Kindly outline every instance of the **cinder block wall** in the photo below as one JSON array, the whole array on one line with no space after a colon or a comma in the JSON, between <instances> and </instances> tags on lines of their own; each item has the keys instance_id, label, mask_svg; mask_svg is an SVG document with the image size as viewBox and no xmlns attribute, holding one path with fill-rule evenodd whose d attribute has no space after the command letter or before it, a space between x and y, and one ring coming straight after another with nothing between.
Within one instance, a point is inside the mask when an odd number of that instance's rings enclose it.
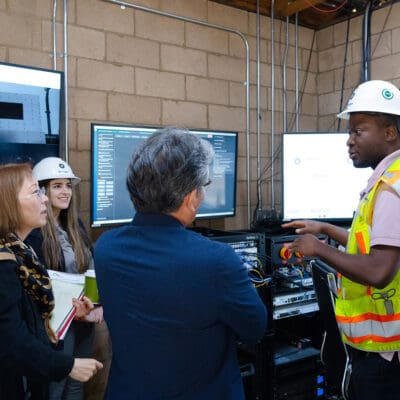
<instances>
[{"instance_id":1,"label":"cinder block wall","mask_svg":"<svg viewBox=\"0 0 400 400\"><path fill-rule=\"evenodd\" d=\"M237 201L237 217L218 220L203 221L199 224L226 230L247 228L247 186L245 120L245 55L243 43L238 35L129 8L123 10L118 6L98 0L68 0L69 162L84 181L80 184L81 198L81 213L85 222L89 222L90 162L90 122L154 125L158 126L171 125L202 129L233 130L239 132L239 147ZM280 134L283 128L282 75L281 67L285 52L285 23L275 20L275 101L274 158L271 154L271 20L261 16L261 66L261 133L260 146L261 164L257 165L256 64L256 15L206 0L137 0L132 3L228 27L242 32L249 41L250 55L250 92L251 212L257 204L257 172L261 173L262 208L280 208ZM340 98L340 90L346 26L342 23L318 32L299 27L299 75L300 103L299 130L333 129ZM0 61L52 68L52 0L0 0ZM389 6L373 14L372 25L376 45L372 66L372 78L399 80L399 20L400 4L390 8L390 15L386 18ZM346 72L344 102L359 79L361 56L361 17L351 20L349 56ZM287 130L295 130L295 75L294 28L291 24L289 31L290 44L287 57ZM57 20L57 53L63 53L62 1L58 1ZM271 180L273 180L275 204L271 204ZM63 69L63 57L57 58L58 69ZM269 166L274 159L274 177ZM94 230L94 239L100 231Z\"/></svg>"},{"instance_id":2,"label":"cinder block wall","mask_svg":"<svg viewBox=\"0 0 400 400\"><path fill-rule=\"evenodd\" d=\"M318 55L318 72L317 79L318 105L318 128L322 130L336 130L338 126L336 115L340 110L342 79L344 74L343 108L353 90L363 80L361 75L362 53L363 17L360 16L351 20L349 32L349 44L346 51L347 22L343 22L319 31L317 35ZM400 87L400 4L398 3L373 12L371 19L371 48L370 79L380 79L389 81ZM339 126L341 130L346 130L346 123L342 122ZM347 67L343 69L345 53L347 56Z\"/></svg>"}]
</instances>

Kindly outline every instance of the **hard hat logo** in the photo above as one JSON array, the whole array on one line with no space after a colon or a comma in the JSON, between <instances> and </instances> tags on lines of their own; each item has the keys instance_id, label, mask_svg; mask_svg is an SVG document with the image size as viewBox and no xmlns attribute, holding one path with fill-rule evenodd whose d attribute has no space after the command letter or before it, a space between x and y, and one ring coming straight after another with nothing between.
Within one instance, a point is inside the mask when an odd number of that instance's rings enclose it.
<instances>
[{"instance_id":1,"label":"hard hat logo","mask_svg":"<svg viewBox=\"0 0 400 400\"><path fill-rule=\"evenodd\" d=\"M63 169L65 168L65 164L61 163L60 162L59 166L62 170Z\"/></svg>"},{"instance_id":2,"label":"hard hat logo","mask_svg":"<svg viewBox=\"0 0 400 400\"><path fill-rule=\"evenodd\" d=\"M382 95L384 99L388 100L392 100L394 96L394 93L388 89L383 89L382 91Z\"/></svg>"}]
</instances>

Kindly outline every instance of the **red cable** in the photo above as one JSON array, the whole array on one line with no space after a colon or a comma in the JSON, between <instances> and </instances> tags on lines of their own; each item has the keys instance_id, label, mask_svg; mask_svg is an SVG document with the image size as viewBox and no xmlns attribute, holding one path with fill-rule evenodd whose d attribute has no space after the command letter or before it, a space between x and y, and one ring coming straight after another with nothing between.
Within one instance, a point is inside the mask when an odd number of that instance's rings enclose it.
<instances>
[{"instance_id":1,"label":"red cable","mask_svg":"<svg viewBox=\"0 0 400 400\"><path fill-rule=\"evenodd\" d=\"M309 0L305 0L309 5L312 8L320 12L325 13L329 13L336 12L345 6L348 1L349 0L344 0L342 4L341 4L337 7L334 9L329 10L327 9L321 9L313 5Z\"/></svg>"}]
</instances>

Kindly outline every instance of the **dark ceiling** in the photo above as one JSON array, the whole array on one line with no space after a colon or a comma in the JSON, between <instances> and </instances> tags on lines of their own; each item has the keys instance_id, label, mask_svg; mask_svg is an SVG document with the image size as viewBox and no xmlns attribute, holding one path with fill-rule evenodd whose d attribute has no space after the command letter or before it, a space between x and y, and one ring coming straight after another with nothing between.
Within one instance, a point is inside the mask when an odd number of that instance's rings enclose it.
<instances>
[{"instance_id":1,"label":"dark ceiling","mask_svg":"<svg viewBox=\"0 0 400 400\"><path fill-rule=\"evenodd\" d=\"M399 1L400 0L304 0L274 0L274 18L285 19L287 16L292 23L294 21L296 13L298 13L298 21L299 25L318 30L345 20L349 17L359 16L364 13L369 4L371 11ZM211 0L215 2L252 12L256 12L257 8L257 0ZM259 0L259 10L261 15L271 16L271 4L272 0Z\"/></svg>"}]
</instances>

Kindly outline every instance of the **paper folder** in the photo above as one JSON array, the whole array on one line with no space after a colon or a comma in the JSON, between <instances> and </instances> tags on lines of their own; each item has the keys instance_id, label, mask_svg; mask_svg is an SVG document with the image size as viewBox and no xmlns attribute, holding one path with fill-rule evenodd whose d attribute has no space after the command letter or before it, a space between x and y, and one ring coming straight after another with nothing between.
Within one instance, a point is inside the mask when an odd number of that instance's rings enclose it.
<instances>
[{"instance_id":1,"label":"paper folder","mask_svg":"<svg viewBox=\"0 0 400 400\"><path fill-rule=\"evenodd\" d=\"M52 314L51 321L51 326L56 333L59 340L62 340L68 330L75 315L75 309L72 304L72 298L76 298L78 299L82 297L84 293L84 275L67 273L49 270L48 271L52 284L55 302L55 307Z\"/></svg>"}]
</instances>

